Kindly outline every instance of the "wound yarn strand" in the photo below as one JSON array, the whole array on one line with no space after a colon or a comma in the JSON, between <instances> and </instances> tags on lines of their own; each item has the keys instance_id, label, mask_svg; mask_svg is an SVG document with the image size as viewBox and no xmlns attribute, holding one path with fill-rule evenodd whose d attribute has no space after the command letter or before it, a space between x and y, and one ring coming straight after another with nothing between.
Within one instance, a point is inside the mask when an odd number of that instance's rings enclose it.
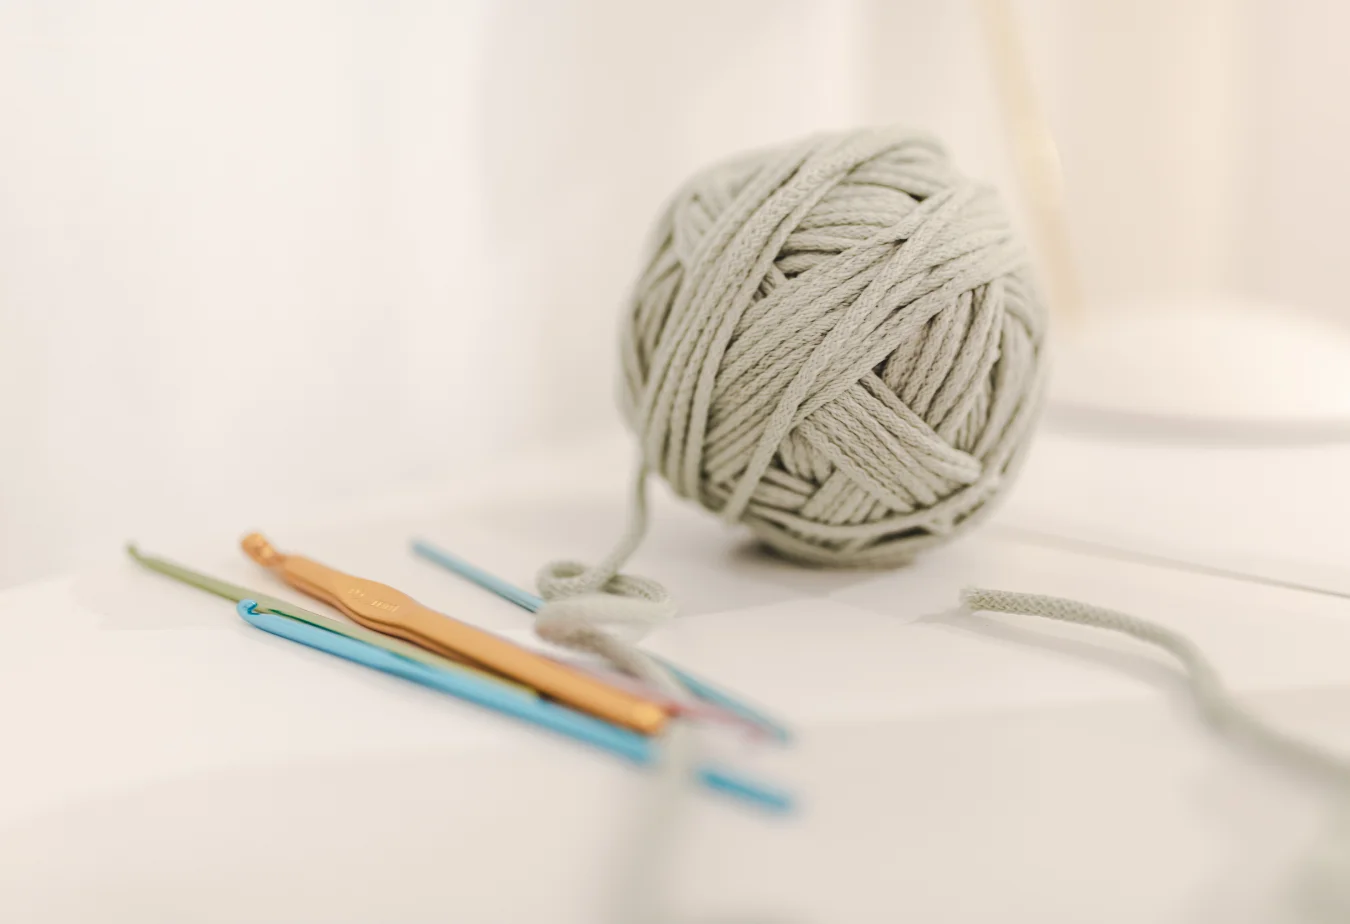
<instances>
[{"instance_id":1,"label":"wound yarn strand","mask_svg":"<svg viewBox=\"0 0 1350 924\"><path fill-rule=\"evenodd\" d=\"M838 566L891 567L973 525L1008 484L1022 457L1043 395L1045 312L1031 279L1028 259L992 189L960 176L936 141L910 130L891 128L819 135L728 160L696 173L671 200L657 224L651 251L634 292L622 339L623 407L649 468L680 494L732 522L744 523L765 543L798 562Z\"/></svg>"},{"instance_id":2,"label":"wound yarn strand","mask_svg":"<svg viewBox=\"0 0 1350 924\"><path fill-rule=\"evenodd\" d=\"M993 190L961 176L933 138L899 127L822 134L728 159L696 173L674 196L658 220L644 271L634 290L622 338L623 408L641 450L628 530L612 552L595 567L568 560L551 563L540 572L541 624L568 644L613 648L583 627L587 621L634 626L668 617L675 609L662 585L620 572L647 531L647 472L727 520L741 522L782 555L813 565L893 567L975 525L1011 481L1024 454L1044 393L1045 310L1030 278L1029 262Z\"/></svg>"}]
</instances>

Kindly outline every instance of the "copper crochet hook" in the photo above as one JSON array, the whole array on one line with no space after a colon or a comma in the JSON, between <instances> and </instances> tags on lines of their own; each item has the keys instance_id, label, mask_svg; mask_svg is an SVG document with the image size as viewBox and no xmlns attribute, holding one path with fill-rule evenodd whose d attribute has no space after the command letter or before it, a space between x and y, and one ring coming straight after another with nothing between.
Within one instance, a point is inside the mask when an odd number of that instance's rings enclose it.
<instances>
[{"instance_id":1,"label":"copper crochet hook","mask_svg":"<svg viewBox=\"0 0 1350 924\"><path fill-rule=\"evenodd\" d=\"M385 585L346 574L302 556L281 554L260 534L254 533L241 540L242 549L257 563L273 571L295 589L332 605L361 626L411 642L434 653L492 671L537 689L542 694L619 725L647 734L659 733L669 716L660 705L462 622L428 608L399 591Z\"/></svg>"}]
</instances>

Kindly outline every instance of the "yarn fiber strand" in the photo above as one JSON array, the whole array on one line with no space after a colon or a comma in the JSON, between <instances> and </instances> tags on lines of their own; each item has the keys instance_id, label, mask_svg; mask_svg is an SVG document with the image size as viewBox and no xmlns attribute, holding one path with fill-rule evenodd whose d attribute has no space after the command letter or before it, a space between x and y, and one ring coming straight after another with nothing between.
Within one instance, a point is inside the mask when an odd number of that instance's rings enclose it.
<instances>
[{"instance_id":1,"label":"yarn fiber strand","mask_svg":"<svg viewBox=\"0 0 1350 924\"><path fill-rule=\"evenodd\" d=\"M1309 858L1298 882L1302 909L1318 921L1350 922L1350 755L1305 740L1271 724L1245 706L1226 689L1212 663L1192 640L1164 625L1128 614L1064 598L975 588L963 590L960 603L967 612L990 612L1037 617L1115 632L1157 647L1171 655L1183 668L1199 715L1218 732L1257 749L1331 787L1335 796L1334 815Z\"/></svg>"},{"instance_id":2,"label":"yarn fiber strand","mask_svg":"<svg viewBox=\"0 0 1350 924\"><path fill-rule=\"evenodd\" d=\"M1027 259L993 192L958 175L937 143L908 131L893 129L822 135L721 163L695 175L672 200L657 224L654 247L637 285L623 337L624 412L639 436L645 463L681 494L733 521L743 521L768 544L791 558L824 565L893 566L972 523L1016 468L1040 402L1045 314L1029 278Z\"/></svg>"}]
</instances>

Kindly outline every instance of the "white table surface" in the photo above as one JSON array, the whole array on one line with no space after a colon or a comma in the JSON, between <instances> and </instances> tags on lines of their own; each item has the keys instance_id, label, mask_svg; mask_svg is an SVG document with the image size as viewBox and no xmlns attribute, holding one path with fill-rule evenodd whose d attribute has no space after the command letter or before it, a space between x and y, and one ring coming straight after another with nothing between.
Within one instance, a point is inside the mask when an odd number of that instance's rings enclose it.
<instances>
[{"instance_id":1,"label":"white table surface","mask_svg":"<svg viewBox=\"0 0 1350 924\"><path fill-rule=\"evenodd\" d=\"M1326 794L1200 726L1170 664L1127 640L1032 620L953 614L959 587L977 585L1072 596L1162 620L1199 640L1246 702L1303 733L1350 749L1350 599L1189 572L1102 551L1104 545L1350 588L1349 497L1341 486L1314 492L1308 482L1345 471L1346 450L1200 451L1179 447L1113 447L1045 433L1013 501L985 529L894 574L800 570L759 554L741 535L658 491L653 532L631 569L667 582L684 613L648 639L652 648L771 707L796 725L801 741L789 752L745 757L759 771L795 786L804 803L799 817L771 821L711 796L687 800L672 877L688 921L1205 922L1291 921L1291 885L1328 816ZM647 778L604 757L425 690L260 633L238 620L229 604L142 570L110 553L107 568L0 593L0 920L19 922L596 922ZM422 534L522 584L550 556L593 558L606 551L622 525L627 463L620 446L608 442L496 465L481 477L348 508L322 524L256 524L280 545L405 589L424 602L496 630L524 633L529 616L410 556L407 538ZM139 537L144 548L233 580L292 596L238 554L231 538Z\"/></svg>"}]
</instances>

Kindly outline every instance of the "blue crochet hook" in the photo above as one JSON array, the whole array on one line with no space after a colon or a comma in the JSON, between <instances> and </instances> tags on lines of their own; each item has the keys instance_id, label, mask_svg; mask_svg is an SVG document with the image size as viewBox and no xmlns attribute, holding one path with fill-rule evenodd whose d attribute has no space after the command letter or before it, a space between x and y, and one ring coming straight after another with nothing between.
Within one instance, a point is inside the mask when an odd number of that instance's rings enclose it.
<instances>
[{"instance_id":1,"label":"blue crochet hook","mask_svg":"<svg viewBox=\"0 0 1350 924\"><path fill-rule=\"evenodd\" d=\"M466 671L448 668L437 669L352 638L287 617L259 611L257 602L245 599L237 604L238 615L259 629L364 666L408 680L547 729L608 752L638 765L650 765L658 755L653 739L537 697L522 695L516 691L481 679ZM703 765L694 770L698 781L707 788L734 797L768 811L785 814L794 808L791 794L714 766Z\"/></svg>"},{"instance_id":2,"label":"blue crochet hook","mask_svg":"<svg viewBox=\"0 0 1350 924\"><path fill-rule=\"evenodd\" d=\"M537 612L544 603L542 599L425 540L417 539L412 542L412 551L420 557L450 571L532 613ZM789 743L793 734L784 724L726 692L674 665L668 661L651 655L664 667L694 696L740 717L758 727L780 742Z\"/></svg>"}]
</instances>

